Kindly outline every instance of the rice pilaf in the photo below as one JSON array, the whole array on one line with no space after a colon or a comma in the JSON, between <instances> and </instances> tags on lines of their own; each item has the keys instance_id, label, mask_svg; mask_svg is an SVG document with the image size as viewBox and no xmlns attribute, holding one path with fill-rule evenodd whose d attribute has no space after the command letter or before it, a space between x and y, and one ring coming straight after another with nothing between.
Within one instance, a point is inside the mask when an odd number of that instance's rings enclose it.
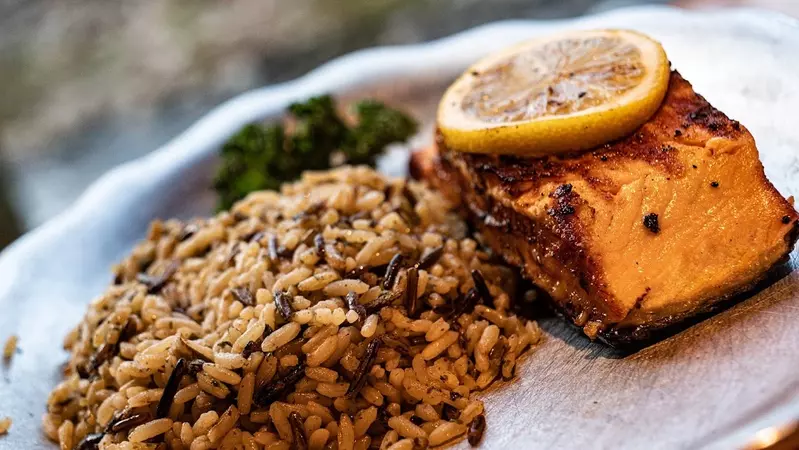
<instances>
[{"instance_id":1,"label":"rice pilaf","mask_svg":"<svg viewBox=\"0 0 799 450\"><path fill-rule=\"evenodd\" d=\"M83 321L66 338L65 345L71 352L65 380L51 392L43 422L44 433L64 449L290 449L410 449L451 443L467 437L477 445L486 423L478 393L499 377L513 378L517 356L541 338L537 324L512 313L516 276L512 270L492 260L467 233L467 228L441 196L418 183L386 177L366 167L345 167L325 172L306 172L298 183L283 185L282 192L260 191L208 220L153 222L148 235L115 270L115 283L89 306Z\"/></svg>"}]
</instances>

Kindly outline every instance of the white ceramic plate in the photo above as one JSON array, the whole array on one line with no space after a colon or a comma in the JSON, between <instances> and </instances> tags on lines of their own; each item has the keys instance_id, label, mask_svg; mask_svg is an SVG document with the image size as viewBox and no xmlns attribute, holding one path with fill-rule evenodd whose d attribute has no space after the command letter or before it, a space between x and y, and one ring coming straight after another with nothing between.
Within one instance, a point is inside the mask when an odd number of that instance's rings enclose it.
<instances>
[{"instance_id":1,"label":"white ceramic plate","mask_svg":"<svg viewBox=\"0 0 799 450\"><path fill-rule=\"evenodd\" d=\"M435 42L413 46L371 49L340 58L293 82L249 92L222 105L170 143L146 157L113 170L96 182L68 211L18 240L0 256L0 340L13 333L20 336L21 353L0 370L0 416L9 415L15 420L9 435L0 438L1 449L55 448L43 439L39 425L49 390L58 382L67 354L60 349L63 336L80 319L89 300L101 292L110 280L110 265L121 258L143 234L152 218L210 214L214 200L209 188L218 146L244 124L276 115L290 102L328 91L349 98L378 96L409 108L429 123L440 91L464 67L486 53L525 38L563 28L621 27L639 29L662 41L674 65L715 106L746 125L757 139L767 174L784 196L799 194L799 134L796 109L799 104L799 24L785 16L753 10L694 12L651 7L622 10L573 20L545 22L519 21L488 25ZM599 344L593 344L550 318L541 321L548 335L545 343L523 361L518 380L487 393L488 429L482 448L733 448L748 440L758 429L799 417L799 273L795 270L740 305L676 336L624 359ZM394 173L404 172L404 154L398 151L381 166ZM796 268L799 258L794 251L791 267ZM429 128L419 141L430 138Z\"/></svg>"}]
</instances>

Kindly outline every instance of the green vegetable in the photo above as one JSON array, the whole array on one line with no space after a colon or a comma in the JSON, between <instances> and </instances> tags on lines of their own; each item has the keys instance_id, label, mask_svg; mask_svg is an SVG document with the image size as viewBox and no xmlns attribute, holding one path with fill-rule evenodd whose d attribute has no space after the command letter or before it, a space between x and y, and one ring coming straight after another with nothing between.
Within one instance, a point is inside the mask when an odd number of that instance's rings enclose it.
<instances>
[{"instance_id":1,"label":"green vegetable","mask_svg":"<svg viewBox=\"0 0 799 450\"><path fill-rule=\"evenodd\" d=\"M406 140L416 132L417 124L412 118L377 101L371 100L363 101L355 105L356 120L354 125L347 124L338 114L333 99L329 96L313 97L305 102L291 105L288 110L290 127L285 127L281 124L260 125L256 124L247 125L224 145L221 153L222 161L214 185L219 197L219 209L226 209L252 191L268 189L277 190L283 182L296 180L304 170L319 170L329 168L334 155L340 152L346 164L365 164L374 166L377 158L389 144Z\"/></svg>"}]
</instances>

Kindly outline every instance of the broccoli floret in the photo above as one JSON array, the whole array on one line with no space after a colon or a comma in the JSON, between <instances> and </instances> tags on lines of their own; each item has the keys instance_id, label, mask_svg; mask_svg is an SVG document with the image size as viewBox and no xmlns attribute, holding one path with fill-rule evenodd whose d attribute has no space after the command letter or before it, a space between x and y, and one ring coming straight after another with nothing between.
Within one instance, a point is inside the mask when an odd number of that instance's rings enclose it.
<instances>
[{"instance_id":1,"label":"broccoli floret","mask_svg":"<svg viewBox=\"0 0 799 450\"><path fill-rule=\"evenodd\" d=\"M219 209L226 209L252 191L267 189L277 190L283 182L296 180L304 170L321 170L331 167L332 156L338 152L342 154L345 163L374 165L377 158L389 144L406 140L416 132L417 124L411 117L374 100L363 101L356 105L356 124L349 125L337 114L335 102L329 95L311 98L307 102L292 104L288 110L287 126L280 124L263 125L257 124L247 125L224 145L221 152L221 163L214 185L219 197Z\"/></svg>"}]
</instances>

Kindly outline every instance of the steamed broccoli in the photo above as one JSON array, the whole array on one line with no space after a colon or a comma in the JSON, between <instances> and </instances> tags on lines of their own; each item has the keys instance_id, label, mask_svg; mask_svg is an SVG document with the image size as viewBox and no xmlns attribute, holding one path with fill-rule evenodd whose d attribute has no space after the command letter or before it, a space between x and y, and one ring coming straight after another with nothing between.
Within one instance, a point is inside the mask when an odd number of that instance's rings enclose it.
<instances>
[{"instance_id":1,"label":"steamed broccoli","mask_svg":"<svg viewBox=\"0 0 799 450\"><path fill-rule=\"evenodd\" d=\"M219 197L219 207L224 210L252 191L267 189L278 189L283 182L296 180L303 170L319 170L331 167L333 155L340 151L345 163L374 165L377 157L389 144L406 140L416 132L417 124L412 118L377 101L371 100L363 101L355 105L356 121L353 125L347 123L338 115L333 99L329 96L313 97L304 103L292 104L288 109L290 126L250 124L235 135L223 146L221 154L222 161L214 185Z\"/></svg>"}]
</instances>

